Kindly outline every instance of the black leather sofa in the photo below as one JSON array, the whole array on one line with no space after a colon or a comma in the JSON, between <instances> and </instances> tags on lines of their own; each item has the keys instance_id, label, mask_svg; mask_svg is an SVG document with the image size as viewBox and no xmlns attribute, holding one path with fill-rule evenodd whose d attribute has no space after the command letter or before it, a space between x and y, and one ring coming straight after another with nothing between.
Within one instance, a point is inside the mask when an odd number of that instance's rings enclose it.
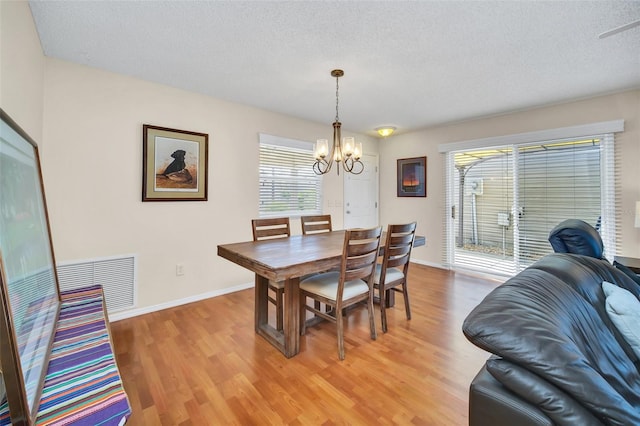
<instances>
[{"instance_id":1,"label":"black leather sofa","mask_svg":"<svg viewBox=\"0 0 640 426\"><path fill-rule=\"evenodd\" d=\"M604 259L572 253L555 253L545 257L492 291L466 318L463 325L463 333L472 343L493 354L471 383L469 399L469 422L470 426L587 425L640 425L640 361L629 344L610 319L606 309L602 281L608 281L631 292L636 298L640 298L640 284Z\"/></svg>"}]
</instances>

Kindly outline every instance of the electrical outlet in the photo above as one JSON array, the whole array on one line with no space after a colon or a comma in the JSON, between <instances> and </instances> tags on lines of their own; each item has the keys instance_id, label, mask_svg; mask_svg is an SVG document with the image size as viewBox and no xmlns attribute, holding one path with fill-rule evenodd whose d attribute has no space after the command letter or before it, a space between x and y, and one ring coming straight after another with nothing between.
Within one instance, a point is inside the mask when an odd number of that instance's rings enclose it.
<instances>
[{"instance_id":1,"label":"electrical outlet","mask_svg":"<svg viewBox=\"0 0 640 426\"><path fill-rule=\"evenodd\" d=\"M184 275L184 264L176 264L176 276L180 276Z\"/></svg>"}]
</instances>

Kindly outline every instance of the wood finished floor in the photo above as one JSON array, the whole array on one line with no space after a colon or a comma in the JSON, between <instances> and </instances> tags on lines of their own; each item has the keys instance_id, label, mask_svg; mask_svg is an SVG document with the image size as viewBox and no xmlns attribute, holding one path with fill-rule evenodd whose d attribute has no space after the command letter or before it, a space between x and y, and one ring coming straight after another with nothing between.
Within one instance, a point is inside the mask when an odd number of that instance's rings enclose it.
<instances>
[{"instance_id":1,"label":"wood finished floor","mask_svg":"<svg viewBox=\"0 0 640 426\"><path fill-rule=\"evenodd\" d=\"M384 335L380 328L380 313L376 305L377 341L370 340L365 307L351 311L345 323L346 360L338 361L335 325L327 322L309 328L301 340L301 353L289 360L254 332L254 293L251 289L112 323L111 326L116 356L133 412L127 425L339 425L405 424L426 425L467 425L468 384L489 355L466 341L461 331L461 323L470 310L498 283L458 273L412 264L409 276L412 320L406 321L402 298L397 298L396 306L388 310L389 331Z\"/></svg>"}]
</instances>

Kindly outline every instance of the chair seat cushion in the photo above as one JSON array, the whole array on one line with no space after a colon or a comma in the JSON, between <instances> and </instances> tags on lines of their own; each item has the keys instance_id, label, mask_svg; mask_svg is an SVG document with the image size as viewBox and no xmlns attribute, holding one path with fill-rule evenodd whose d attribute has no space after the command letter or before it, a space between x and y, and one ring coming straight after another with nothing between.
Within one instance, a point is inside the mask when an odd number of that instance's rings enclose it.
<instances>
[{"instance_id":1,"label":"chair seat cushion","mask_svg":"<svg viewBox=\"0 0 640 426\"><path fill-rule=\"evenodd\" d=\"M337 294L338 284L340 277L340 272L328 272L326 273L317 274L303 280L300 284L300 289L311 293L320 295L331 300L337 300ZM347 300L355 296L368 292L369 288L366 282L360 279L345 282L343 296L343 300Z\"/></svg>"},{"instance_id":2,"label":"chair seat cushion","mask_svg":"<svg viewBox=\"0 0 640 426\"><path fill-rule=\"evenodd\" d=\"M385 283L389 283L395 281L404 279L404 275L402 271L396 268L388 268L386 271ZM378 263L376 266L374 281L376 284L380 284L381 276L382 266Z\"/></svg>"}]
</instances>

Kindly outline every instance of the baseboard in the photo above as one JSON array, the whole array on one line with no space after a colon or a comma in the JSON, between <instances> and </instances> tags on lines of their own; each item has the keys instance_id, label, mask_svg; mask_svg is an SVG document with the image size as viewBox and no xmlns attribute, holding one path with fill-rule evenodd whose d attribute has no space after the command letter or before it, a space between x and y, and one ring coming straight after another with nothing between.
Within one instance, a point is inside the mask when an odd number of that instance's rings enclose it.
<instances>
[{"instance_id":1,"label":"baseboard","mask_svg":"<svg viewBox=\"0 0 640 426\"><path fill-rule=\"evenodd\" d=\"M441 269L455 271L453 272L469 275L471 276L501 283L507 280L510 276L492 274L481 271L471 269L459 268L455 268L449 267L443 264L435 263L417 259L411 259L411 263L414 263L422 265Z\"/></svg>"},{"instance_id":2,"label":"baseboard","mask_svg":"<svg viewBox=\"0 0 640 426\"><path fill-rule=\"evenodd\" d=\"M109 321L114 322L125 319L158 311L174 307L203 300L210 298L232 293L254 287L254 281L248 283L213 291L197 295L160 304L137 309L133 309L109 314Z\"/></svg>"},{"instance_id":3,"label":"baseboard","mask_svg":"<svg viewBox=\"0 0 640 426\"><path fill-rule=\"evenodd\" d=\"M433 267L441 269L450 269L445 266L445 265L438 263L430 262L422 260L416 259L411 259L410 262L422 265L427 266Z\"/></svg>"},{"instance_id":4,"label":"baseboard","mask_svg":"<svg viewBox=\"0 0 640 426\"><path fill-rule=\"evenodd\" d=\"M109 321L114 322L125 319L154 312L187 304L210 298L232 293L254 287L254 282L250 282L235 286L209 292L160 304L137 309L133 309L109 314ZM411 262L422 265L443 269L447 269L444 265L425 261L417 259L412 259Z\"/></svg>"}]
</instances>

